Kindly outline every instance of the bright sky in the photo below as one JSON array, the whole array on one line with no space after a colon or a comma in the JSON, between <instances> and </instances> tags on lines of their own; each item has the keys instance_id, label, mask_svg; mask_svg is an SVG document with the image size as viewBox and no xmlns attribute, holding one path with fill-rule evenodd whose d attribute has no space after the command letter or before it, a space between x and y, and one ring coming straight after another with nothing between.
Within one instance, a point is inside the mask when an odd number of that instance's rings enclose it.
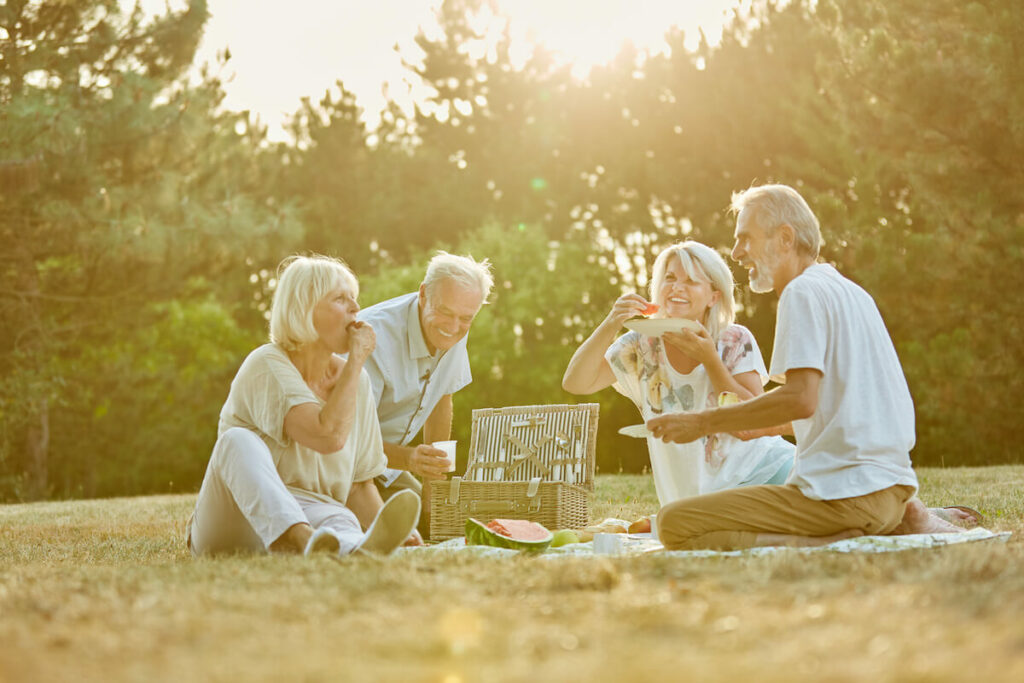
<instances>
[{"instance_id":1,"label":"bright sky","mask_svg":"<svg viewBox=\"0 0 1024 683\"><path fill-rule=\"evenodd\" d=\"M340 79L355 94L370 126L375 125L385 101L381 87L386 83L390 95L406 105L421 93L409 79L393 46L398 45L407 59L414 60L420 55L413 38L421 25L429 36L437 30L433 12L441 0L239 0L208 0L211 16L197 59L213 62L217 53L228 46L232 57L225 70L226 107L235 110L249 109L259 115L273 139L284 139L282 124L286 116L297 110L303 95L318 99ZM512 37L544 43L573 65L575 75L584 78L591 66L610 60L624 41L654 52L664 51L663 35L673 24L686 31L688 48L696 45L701 27L713 45L719 41L723 22L751 0L497 0L501 12L510 18ZM176 8L185 0L143 0L146 7L158 11L167 3Z\"/></svg>"}]
</instances>

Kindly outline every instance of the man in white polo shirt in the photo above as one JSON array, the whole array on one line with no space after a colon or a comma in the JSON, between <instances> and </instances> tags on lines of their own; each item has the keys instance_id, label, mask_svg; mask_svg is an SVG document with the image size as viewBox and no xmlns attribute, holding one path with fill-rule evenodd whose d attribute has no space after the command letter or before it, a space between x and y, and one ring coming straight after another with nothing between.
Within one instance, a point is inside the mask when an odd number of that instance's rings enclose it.
<instances>
[{"instance_id":1,"label":"man in white polo shirt","mask_svg":"<svg viewBox=\"0 0 1024 683\"><path fill-rule=\"evenodd\" d=\"M897 533L954 532L961 530L931 514L915 496L918 486L909 455L915 441L913 404L899 360L876 305L868 293L826 264L816 263L821 238L818 222L803 198L787 185L764 185L733 195L732 208L737 214L733 259L749 269L750 287L755 292L775 291L780 295L770 375L783 386L751 401L703 412L659 417L646 423L658 439L686 443L705 435L723 432L755 431L791 422L797 444L795 463L786 485L739 488L677 501L659 511L659 536L667 549L734 549L770 545L820 545L851 536Z\"/></svg>"},{"instance_id":2,"label":"man in white polo shirt","mask_svg":"<svg viewBox=\"0 0 1024 683\"><path fill-rule=\"evenodd\" d=\"M376 348L364 366L371 380L389 468L376 481L385 499L399 490L410 488L423 496L422 531L429 521L429 494L412 475L418 475L428 486L431 480L443 479L448 470L446 453L429 444L451 438L453 408L452 395L472 381L467 348L468 333L477 314L487 299L493 284L489 262L442 252L432 257L419 290L374 305L360 311L357 319L370 323L376 334ZM413 442L422 430L421 443L413 446Z\"/></svg>"}]
</instances>

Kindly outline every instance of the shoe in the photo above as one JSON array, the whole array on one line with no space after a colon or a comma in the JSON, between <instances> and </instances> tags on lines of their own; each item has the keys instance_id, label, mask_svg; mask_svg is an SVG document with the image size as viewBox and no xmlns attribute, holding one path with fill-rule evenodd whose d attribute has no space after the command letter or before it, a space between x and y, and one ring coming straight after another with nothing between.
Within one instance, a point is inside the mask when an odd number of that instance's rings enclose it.
<instances>
[{"instance_id":1,"label":"shoe","mask_svg":"<svg viewBox=\"0 0 1024 683\"><path fill-rule=\"evenodd\" d=\"M938 508L929 508L929 512L942 520L961 527L972 528L984 525L985 521L984 515L978 511L968 506L955 505ZM954 519L950 512L952 510L959 510L969 515L974 519L962 519L958 518Z\"/></svg>"},{"instance_id":2,"label":"shoe","mask_svg":"<svg viewBox=\"0 0 1024 683\"><path fill-rule=\"evenodd\" d=\"M339 552L340 548L340 540L331 529L324 527L320 527L314 531L306 545L302 555L307 557L314 553L326 552L336 556Z\"/></svg>"},{"instance_id":3,"label":"shoe","mask_svg":"<svg viewBox=\"0 0 1024 683\"><path fill-rule=\"evenodd\" d=\"M390 554L405 541L416 527L419 517L421 505L420 497L410 490L402 490L390 497L380 510L361 541L352 552L355 554L381 556Z\"/></svg>"}]
</instances>

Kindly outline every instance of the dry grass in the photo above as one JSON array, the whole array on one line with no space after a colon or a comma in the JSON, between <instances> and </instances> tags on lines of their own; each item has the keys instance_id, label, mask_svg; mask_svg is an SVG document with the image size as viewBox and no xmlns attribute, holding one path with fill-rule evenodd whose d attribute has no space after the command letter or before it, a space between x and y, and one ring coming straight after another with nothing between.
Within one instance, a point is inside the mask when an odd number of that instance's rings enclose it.
<instances>
[{"instance_id":1,"label":"dry grass","mask_svg":"<svg viewBox=\"0 0 1024 683\"><path fill-rule=\"evenodd\" d=\"M1012 541L870 556L780 554L764 557L681 560L655 556L549 562L528 559L404 556L380 562L311 560L289 557L239 557L193 561L180 541L180 529L194 499L190 495L0 506L0 681L110 680L315 681L353 680L454 681L640 680L895 681L1024 680L1024 466L950 470L923 470L924 498L930 504L968 503L990 515L990 528L1015 532ZM622 475L599 477L595 518L614 516L632 519L655 509L649 478Z\"/></svg>"}]
</instances>

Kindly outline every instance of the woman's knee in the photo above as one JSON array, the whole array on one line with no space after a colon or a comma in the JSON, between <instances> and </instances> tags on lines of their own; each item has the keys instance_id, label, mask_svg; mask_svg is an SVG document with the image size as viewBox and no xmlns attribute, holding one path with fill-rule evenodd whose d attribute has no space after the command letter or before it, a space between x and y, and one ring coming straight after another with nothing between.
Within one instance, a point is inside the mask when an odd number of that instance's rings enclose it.
<instances>
[{"instance_id":1,"label":"woman's knee","mask_svg":"<svg viewBox=\"0 0 1024 683\"><path fill-rule=\"evenodd\" d=\"M258 459L272 458L269 449L260 437L250 430L239 427L234 427L228 429L219 436L214 448L212 461L218 465L231 461L244 461Z\"/></svg>"}]
</instances>

